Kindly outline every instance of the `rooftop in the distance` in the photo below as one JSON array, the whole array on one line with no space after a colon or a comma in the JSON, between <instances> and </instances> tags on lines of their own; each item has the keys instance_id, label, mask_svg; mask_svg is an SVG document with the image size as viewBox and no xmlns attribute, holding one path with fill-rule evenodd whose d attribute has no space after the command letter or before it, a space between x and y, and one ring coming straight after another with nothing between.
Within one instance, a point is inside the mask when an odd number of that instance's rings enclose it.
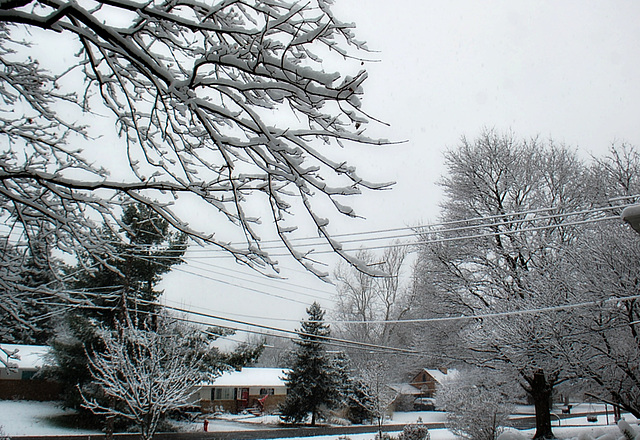
<instances>
[{"instance_id":1,"label":"rooftop in the distance","mask_svg":"<svg viewBox=\"0 0 640 440\"><path fill-rule=\"evenodd\" d=\"M34 345L14 344L0 343L1 350L0 351L0 361L2 364L6 363L8 357L7 353L11 354L15 352L15 356L20 359L10 358L9 363L20 369L36 369L41 367L46 364L46 357L52 349L48 346Z\"/></svg>"}]
</instances>

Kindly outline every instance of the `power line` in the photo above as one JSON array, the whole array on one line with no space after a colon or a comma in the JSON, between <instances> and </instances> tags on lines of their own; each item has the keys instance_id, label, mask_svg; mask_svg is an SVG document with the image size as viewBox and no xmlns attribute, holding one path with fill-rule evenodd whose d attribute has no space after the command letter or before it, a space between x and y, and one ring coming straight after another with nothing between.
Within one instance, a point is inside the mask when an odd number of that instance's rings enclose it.
<instances>
[{"instance_id":1,"label":"power line","mask_svg":"<svg viewBox=\"0 0 640 440\"><path fill-rule=\"evenodd\" d=\"M352 321L335 321L328 320L323 322L341 324L384 324L393 323L404 324L417 323L448 322L474 320L482 319L543 313L557 311L563 311L594 306L601 306L605 304L636 300L640 299L640 295L630 295L632 296L617 297L601 300L595 300L578 303L566 304L536 308L508 311L488 313L482 313L470 315L463 315L429 318L419 318L399 320L378 320L360 321L356 320Z\"/></svg>"},{"instance_id":2,"label":"power line","mask_svg":"<svg viewBox=\"0 0 640 440\"><path fill-rule=\"evenodd\" d=\"M176 307L164 305L161 306L167 309L175 311L209 318L257 328L288 334L312 336L322 340L356 345L361 347L370 348L383 349L401 353L413 353L413 351L405 349L361 342L342 339L330 337L307 334L303 332L295 331L259 324L223 317ZM138 300L143 303L155 304L148 301Z\"/></svg>"},{"instance_id":3,"label":"power line","mask_svg":"<svg viewBox=\"0 0 640 440\"><path fill-rule=\"evenodd\" d=\"M215 265L211 263L196 262L196 264L200 264L209 267L215 267L224 270L242 275L250 278L259 279L263 281L266 279L279 282L280 283L286 283L287 286L302 288L306 290L309 290L328 295L334 295L334 293L324 290L314 288L310 286L305 286L297 284L286 282L286 279L273 278L262 275L258 275L250 273L246 273L241 271ZM314 297L314 296L307 294L281 286L275 286L259 281L252 281L253 283L268 287L277 288L280 290L288 291L307 296ZM202 269L208 272L215 273L220 275L227 276L226 274L210 269ZM243 280L247 280L245 278L234 276ZM186 258L185 261L191 261L190 259Z\"/></svg>"},{"instance_id":4,"label":"power line","mask_svg":"<svg viewBox=\"0 0 640 440\"><path fill-rule=\"evenodd\" d=\"M432 231L432 233L445 234L495 227L515 225L525 223L533 223L545 220L563 219L572 216L602 213L623 208L632 204L609 205L587 209L564 212L537 217L527 218L512 218L524 215L555 211L561 208L553 207L511 212L497 215L469 218L438 223L420 225L412 227L385 229L376 231L357 232L332 235L332 238L349 237L372 234L388 231L411 230L411 234L404 235L404 237L413 237L420 235L420 231ZM541 226L481 234L463 235L427 242L432 243L443 241L463 240L467 239L544 230L577 225L606 220L620 220L618 216L610 216L608 217L594 218L578 221L549 224ZM398 246L408 246L425 243L424 242L401 243L343 249L349 253L360 249L366 250L383 249ZM339 244L360 243L371 241L387 240L398 236L390 237L373 237L350 240L342 240ZM291 238L291 241L320 240L316 243L303 244L299 246L328 246L327 242L318 237ZM285 249L285 245L266 247L262 245L261 250L272 250ZM193 252L209 252L224 253L224 250L194 249ZM470 225L468 223L488 220L503 220L499 222L481 223ZM312 253L319 254L334 253L334 250L320 250ZM269 256L276 257L288 256L288 253L273 253ZM269 240L261 243L278 243L278 240ZM633 199L640 197L640 194L624 198ZM450 225L462 225L454 227L442 228ZM205 258L217 258L209 256ZM189 257L193 259L200 257Z\"/></svg>"},{"instance_id":5,"label":"power line","mask_svg":"<svg viewBox=\"0 0 640 440\"><path fill-rule=\"evenodd\" d=\"M468 223L492 220L506 219L528 215L561 210L561 207L546 207L520 211L514 211L506 213L487 216L483 216L411 226L388 228L376 230L351 232L338 234L331 234L332 238L355 237L393 232L409 231L407 234L399 234L388 236L372 237L341 241L341 243L366 242L399 238L414 237L417 231L430 229L442 232L456 232L471 229L514 224L567 217L577 215L617 210L635 204L635 200L640 199L640 194L617 197L609 200L610 202L627 200L631 200L634 202L612 205L610 204L583 210L559 212L555 214L535 218L516 219L495 223L482 223L475 225L469 225ZM302 244L301 246L308 246L327 245L326 240L321 237L291 237L290 242L298 242L316 240L317 243ZM266 245L276 243L280 246L260 247L264 250L273 249L284 249L280 239L272 239L259 242ZM139 248L154 247L156 245L132 245ZM229 242L231 246L240 245L246 242ZM227 251L215 248L214 252L226 253ZM127 244L116 240L109 243L113 244ZM165 249L164 252L181 252L181 250L171 250ZM198 252L211 252L212 250L192 250ZM560 225L548 225L549 229ZM464 225L457 227L446 227L452 225Z\"/></svg>"}]
</instances>

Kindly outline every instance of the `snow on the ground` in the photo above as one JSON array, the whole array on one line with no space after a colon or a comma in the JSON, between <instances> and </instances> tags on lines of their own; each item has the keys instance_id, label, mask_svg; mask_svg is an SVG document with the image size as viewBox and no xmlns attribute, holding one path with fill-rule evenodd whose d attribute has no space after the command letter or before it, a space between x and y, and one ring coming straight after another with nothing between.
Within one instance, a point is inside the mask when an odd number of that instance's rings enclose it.
<instances>
[{"instance_id":1,"label":"snow on the ground","mask_svg":"<svg viewBox=\"0 0 640 440\"><path fill-rule=\"evenodd\" d=\"M62 409L54 402L20 401L0 400L0 429L7 435L44 435L57 434L61 435L70 434L98 434L102 432L96 431L77 429L73 429L57 426L49 419L52 417L73 413L73 411L66 411Z\"/></svg>"},{"instance_id":2,"label":"snow on the ground","mask_svg":"<svg viewBox=\"0 0 640 440\"><path fill-rule=\"evenodd\" d=\"M62 409L53 402L19 401L0 401L0 431L8 435L32 435L99 434L99 431L65 428L54 425L49 418L71 413ZM575 417L554 422L554 432L558 438L576 438L582 434L588 434L595 438L607 433L619 436L619 429L614 425L607 425L606 415L599 415L597 424L588 422L584 413ZM225 415L217 418L211 415L208 419L210 432L255 429L260 429L267 425L276 425L279 421L277 416ZM390 424L400 424L415 423L419 418L426 423L445 422L446 414L442 412L427 412L397 412L385 423ZM455 440L455 437L448 429L430 429L431 440ZM178 422L181 431L203 431L203 420L196 422ZM373 440L373 434L349 434L350 440ZM313 440L336 440L338 435L313 437ZM517 408L518 414L532 414L532 407ZM626 413L625 417L636 430L637 420ZM532 438L534 430L519 431L526 438ZM611 414L609 422L613 424L613 418ZM296 438L287 440L304 440Z\"/></svg>"},{"instance_id":3,"label":"snow on the ground","mask_svg":"<svg viewBox=\"0 0 640 440\"><path fill-rule=\"evenodd\" d=\"M433 423L446 422L446 413L441 411L417 411L415 412L398 412L394 413L392 418L386 421L386 423L391 424L401 424L416 423L420 417L424 423Z\"/></svg>"}]
</instances>

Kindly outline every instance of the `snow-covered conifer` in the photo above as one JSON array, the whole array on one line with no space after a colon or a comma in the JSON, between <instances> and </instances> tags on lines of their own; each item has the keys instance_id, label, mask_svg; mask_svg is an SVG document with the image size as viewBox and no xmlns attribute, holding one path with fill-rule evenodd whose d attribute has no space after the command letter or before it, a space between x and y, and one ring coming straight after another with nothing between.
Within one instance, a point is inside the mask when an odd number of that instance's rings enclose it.
<instances>
[{"instance_id":1,"label":"snow-covered conifer","mask_svg":"<svg viewBox=\"0 0 640 440\"><path fill-rule=\"evenodd\" d=\"M323 414L323 409L332 407L339 403L341 390L334 377L333 363L327 353L325 346L326 339L330 334L330 326L323 321L325 313L316 301L307 310L307 319L301 322L301 329L297 331L299 337L294 341L296 346L291 367L285 378L288 390L286 398L280 408L282 419L288 423L304 423L310 414L310 422L312 426Z\"/></svg>"}]
</instances>

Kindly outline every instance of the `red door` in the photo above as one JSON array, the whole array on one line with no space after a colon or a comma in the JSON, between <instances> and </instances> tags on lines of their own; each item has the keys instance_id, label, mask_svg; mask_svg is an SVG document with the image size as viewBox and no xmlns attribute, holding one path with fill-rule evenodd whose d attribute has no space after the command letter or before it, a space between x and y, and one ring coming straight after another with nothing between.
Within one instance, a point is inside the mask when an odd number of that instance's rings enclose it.
<instances>
[{"instance_id":1,"label":"red door","mask_svg":"<svg viewBox=\"0 0 640 440\"><path fill-rule=\"evenodd\" d=\"M248 407L249 397L249 388L242 388L240 394L239 405L239 409L242 410L247 408Z\"/></svg>"}]
</instances>

